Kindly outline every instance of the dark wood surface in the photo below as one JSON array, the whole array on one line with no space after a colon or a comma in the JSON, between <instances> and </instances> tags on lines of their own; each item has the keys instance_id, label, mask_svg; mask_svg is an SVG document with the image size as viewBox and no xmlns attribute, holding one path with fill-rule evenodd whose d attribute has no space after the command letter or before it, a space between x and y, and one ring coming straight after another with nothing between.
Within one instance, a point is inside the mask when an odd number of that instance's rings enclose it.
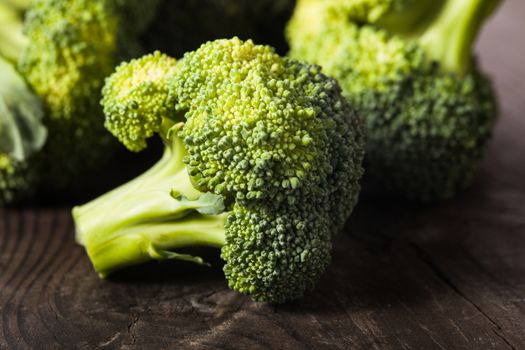
<instances>
[{"instance_id":1,"label":"dark wood surface","mask_svg":"<svg viewBox=\"0 0 525 350\"><path fill-rule=\"evenodd\" d=\"M256 303L229 290L224 281L218 256L210 255L215 267L208 268L177 262L145 265L124 272L109 281L98 280L82 248L74 243L74 230L67 204L0 210L0 348L70 349L77 348L105 348L286 349L525 349L525 115L525 1L508 0L483 32L479 47L482 65L493 75L501 98L501 118L486 158L472 188L454 200L432 206L424 207L392 200L363 198L342 235L337 238L332 264L316 290L299 302L277 307Z\"/></svg>"}]
</instances>

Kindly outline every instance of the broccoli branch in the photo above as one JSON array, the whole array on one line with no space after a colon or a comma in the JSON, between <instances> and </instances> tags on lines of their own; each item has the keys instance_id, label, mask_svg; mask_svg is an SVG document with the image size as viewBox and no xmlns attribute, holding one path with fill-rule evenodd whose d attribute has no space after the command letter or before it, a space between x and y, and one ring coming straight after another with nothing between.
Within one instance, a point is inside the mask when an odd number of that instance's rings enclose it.
<instances>
[{"instance_id":1,"label":"broccoli branch","mask_svg":"<svg viewBox=\"0 0 525 350\"><path fill-rule=\"evenodd\" d=\"M448 0L443 7L438 15L429 25L424 31L419 38L419 43L429 55L431 59L438 61L444 70L462 75L466 73L469 69L472 61L471 51L483 23L495 10L503 0Z\"/></svg>"},{"instance_id":2,"label":"broccoli branch","mask_svg":"<svg viewBox=\"0 0 525 350\"><path fill-rule=\"evenodd\" d=\"M183 158L187 154L180 139L176 134L182 123L177 125L169 132L171 143L167 145L164 155L161 160L148 171L138 178L85 205L73 209L73 214L77 227L77 241L85 245L96 271L103 277L125 266L134 265L153 259L176 259L202 263L202 258L184 254L174 253L174 249L192 246L201 246L222 247L225 242L225 226L227 215L224 211L222 196L197 191L192 185Z\"/></svg>"},{"instance_id":3,"label":"broccoli branch","mask_svg":"<svg viewBox=\"0 0 525 350\"><path fill-rule=\"evenodd\" d=\"M446 0L416 0L414 1L406 1L396 5L394 0L390 5L390 9L373 20L371 22L382 28L386 29L390 32L400 35L411 36L415 35L425 24L430 23L435 16L440 10Z\"/></svg>"}]
</instances>

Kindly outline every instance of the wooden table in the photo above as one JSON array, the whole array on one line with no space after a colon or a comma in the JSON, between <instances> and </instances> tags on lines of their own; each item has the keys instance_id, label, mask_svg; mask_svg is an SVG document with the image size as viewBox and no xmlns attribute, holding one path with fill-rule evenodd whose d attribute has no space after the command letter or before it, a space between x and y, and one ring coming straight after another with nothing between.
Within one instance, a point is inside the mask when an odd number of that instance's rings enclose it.
<instances>
[{"instance_id":1,"label":"wooden table","mask_svg":"<svg viewBox=\"0 0 525 350\"><path fill-rule=\"evenodd\" d=\"M75 244L73 225L69 215L69 205L0 210L0 348L95 348L296 349L525 349L525 114L525 1L508 0L483 32L479 47L482 65L493 75L501 97L502 115L489 151L473 186L458 198L435 206L423 207L390 200L381 204L372 198L364 199L335 244L333 263L316 290L299 302L279 307L256 303L229 290L224 282L218 257L212 256L215 267L207 268L179 262L146 265L129 270L108 281L98 280L83 249Z\"/></svg>"}]
</instances>

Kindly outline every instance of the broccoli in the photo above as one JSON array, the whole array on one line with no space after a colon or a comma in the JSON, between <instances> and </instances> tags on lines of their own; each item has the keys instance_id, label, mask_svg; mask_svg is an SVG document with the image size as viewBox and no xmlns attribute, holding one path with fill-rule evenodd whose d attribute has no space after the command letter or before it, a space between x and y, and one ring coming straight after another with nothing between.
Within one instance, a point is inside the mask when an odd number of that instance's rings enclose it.
<instances>
[{"instance_id":1,"label":"broccoli","mask_svg":"<svg viewBox=\"0 0 525 350\"><path fill-rule=\"evenodd\" d=\"M27 44L27 40L22 33L22 13L15 7L15 3L0 1L0 78L0 139L0 203L11 202L16 199L23 198L31 193L35 185L37 177L33 168L27 166L29 160L33 160L34 154L40 151L44 144L47 134L47 130L42 123L43 113L41 101L32 91L14 66L21 50Z\"/></svg>"},{"instance_id":2,"label":"broccoli","mask_svg":"<svg viewBox=\"0 0 525 350\"><path fill-rule=\"evenodd\" d=\"M68 0L35 0L31 5L26 15L24 30L29 42L21 54L18 67L38 95L42 97L46 111L45 122L49 130L49 137L41 156L43 165L48 171L42 173L42 182L47 188L65 187L78 180L79 176L90 170L99 167L115 147L103 127L103 115L99 104L100 92L105 76L111 73L120 60L139 53L138 33L133 33L132 28L143 29L154 14L139 10L143 8L138 0ZM137 15L131 16L134 10Z\"/></svg>"},{"instance_id":3,"label":"broccoli","mask_svg":"<svg viewBox=\"0 0 525 350\"><path fill-rule=\"evenodd\" d=\"M40 99L31 91L22 77L11 63L0 56L0 102L0 202L9 202L18 197L30 193L36 180L36 175L31 167L27 167L28 162L43 146L47 136L47 130L42 123L43 111Z\"/></svg>"},{"instance_id":4,"label":"broccoli","mask_svg":"<svg viewBox=\"0 0 525 350\"><path fill-rule=\"evenodd\" d=\"M300 0L286 32L291 46L290 56L322 65L325 73L339 80L345 96L366 121L368 132L365 166L370 180L386 190L414 200L433 201L450 198L470 184L491 135L497 112L497 102L490 81L480 70L472 53L472 47L482 23L496 8L500 0L438 0L341 0L335 1L313 0Z\"/></svg>"},{"instance_id":5,"label":"broccoli","mask_svg":"<svg viewBox=\"0 0 525 350\"><path fill-rule=\"evenodd\" d=\"M203 263L201 258L182 253L180 249L197 246L221 247L221 257L225 261L224 272L230 287L257 300L278 303L297 298L313 286L329 263L332 237L342 228L357 201L364 154L364 125L344 98L336 81L321 74L318 66L279 56L272 48L235 38L208 42L178 61L158 52L122 64L105 82L102 101L108 130L133 152L143 150L151 136L158 134L165 143L165 152L160 161L138 178L86 204L73 209L78 242L85 246L96 271L103 277L121 268L153 259L179 259Z\"/></svg>"}]
</instances>

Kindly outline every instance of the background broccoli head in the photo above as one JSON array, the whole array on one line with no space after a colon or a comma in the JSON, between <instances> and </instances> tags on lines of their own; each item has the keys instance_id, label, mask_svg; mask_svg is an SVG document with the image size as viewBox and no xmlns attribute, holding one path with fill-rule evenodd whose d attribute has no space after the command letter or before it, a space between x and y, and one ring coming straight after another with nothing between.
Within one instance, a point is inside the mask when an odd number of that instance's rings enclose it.
<instances>
[{"instance_id":1,"label":"background broccoli head","mask_svg":"<svg viewBox=\"0 0 525 350\"><path fill-rule=\"evenodd\" d=\"M432 2L392 1L351 1L331 2L312 0L302 0L299 5L288 28L292 56L302 58L322 65L325 72L339 80L345 95L366 120L368 133L366 167L371 179L388 190L409 198L426 201L449 198L470 183L489 139L496 115L496 101L490 82L479 70L472 56L471 47L481 23L495 6L484 2L470 1L461 2L445 1ZM368 11L353 13L354 9L363 9L362 4L380 4L376 11L372 5ZM349 20L358 17L363 20Z\"/></svg>"},{"instance_id":2,"label":"background broccoli head","mask_svg":"<svg viewBox=\"0 0 525 350\"><path fill-rule=\"evenodd\" d=\"M132 15L140 9L137 1L81 0L38 0L32 2L26 14L24 31L29 43L20 55L18 67L36 93L42 98L45 112L44 122L48 128L50 137L44 148L38 157L41 187L47 191L72 185L81 180L85 173L101 166L110 156L115 145L105 131L103 125L103 116L100 104L101 90L105 76L109 75L119 60L141 52L138 37L139 28L144 28L154 14L152 11L143 11L140 22L138 14ZM148 2L153 9L156 2ZM127 20L133 20L133 26Z\"/></svg>"},{"instance_id":3,"label":"background broccoli head","mask_svg":"<svg viewBox=\"0 0 525 350\"><path fill-rule=\"evenodd\" d=\"M205 245L222 246L222 257L226 262L224 270L231 288L250 295L255 299L277 303L297 298L313 286L330 261L331 237L341 229L357 201L364 149L363 125L342 95L336 81L321 74L319 67L280 56L271 48L234 38L206 43L177 62L157 53L123 64L106 83L103 100L109 130L132 150L142 149L148 136L158 132L166 144L166 155L149 171L126 185L74 210L79 241L85 245L97 270L102 273L150 259L180 258L174 251L186 246ZM149 249L136 256L136 249L130 249L130 255L107 251L107 241L125 240L127 247L134 239L139 246L163 246L163 253ZM216 228L203 235L211 222ZM132 113L122 113L132 105Z\"/></svg>"}]
</instances>

